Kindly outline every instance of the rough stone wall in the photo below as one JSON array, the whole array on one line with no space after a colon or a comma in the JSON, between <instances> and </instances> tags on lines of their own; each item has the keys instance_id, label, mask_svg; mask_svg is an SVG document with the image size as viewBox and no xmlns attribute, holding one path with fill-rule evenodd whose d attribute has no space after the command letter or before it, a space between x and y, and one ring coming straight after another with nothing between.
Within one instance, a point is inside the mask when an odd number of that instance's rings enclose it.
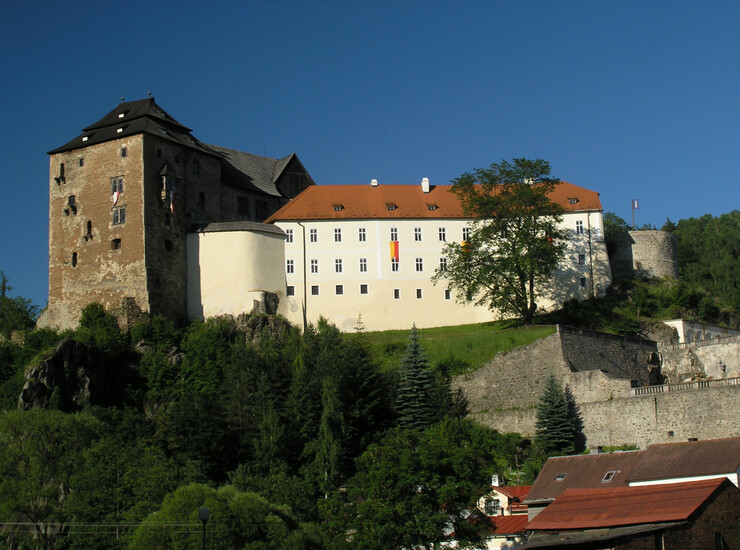
<instances>
[{"instance_id":1,"label":"rough stone wall","mask_svg":"<svg viewBox=\"0 0 740 550\"><path fill-rule=\"evenodd\" d=\"M660 346L660 350L663 364L662 371L670 383L679 383L699 379L719 379L740 377L740 337L725 338L715 342L703 342L693 345Z\"/></svg>"},{"instance_id":2,"label":"rough stone wall","mask_svg":"<svg viewBox=\"0 0 740 550\"><path fill-rule=\"evenodd\" d=\"M668 232L653 230L643 230L641 231L631 231L616 236L610 241L615 250L611 259L612 269L615 277L627 278L631 277L660 278L667 277L678 278L677 242L674 235Z\"/></svg>"}]
</instances>

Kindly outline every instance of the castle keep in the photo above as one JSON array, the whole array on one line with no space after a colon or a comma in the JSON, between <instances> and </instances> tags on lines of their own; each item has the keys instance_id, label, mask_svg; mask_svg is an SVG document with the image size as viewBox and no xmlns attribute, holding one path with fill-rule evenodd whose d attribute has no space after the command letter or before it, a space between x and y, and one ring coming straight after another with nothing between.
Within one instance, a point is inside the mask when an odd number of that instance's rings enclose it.
<instances>
[{"instance_id":1,"label":"castle keep","mask_svg":"<svg viewBox=\"0 0 740 550\"><path fill-rule=\"evenodd\" d=\"M179 322L187 319L187 267L186 234L193 226L225 222L261 222L313 182L296 155L273 159L202 143L192 136L191 131L164 111L152 98L122 103L98 121L84 128L81 135L50 152L49 249L49 304L38 323L42 326L74 327L83 307L91 302L98 302L108 309L118 309L125 299L145 312L162 314Z\"/></svg>"}]
</instances>

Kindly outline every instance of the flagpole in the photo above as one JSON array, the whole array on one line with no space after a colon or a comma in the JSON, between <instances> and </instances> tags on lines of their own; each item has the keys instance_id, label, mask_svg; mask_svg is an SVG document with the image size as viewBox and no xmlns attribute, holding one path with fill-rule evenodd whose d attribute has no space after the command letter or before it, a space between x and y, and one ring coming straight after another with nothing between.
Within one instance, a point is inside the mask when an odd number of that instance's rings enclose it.
<instances>
[{"instance_id":1,"label":"flagpole","mask_svg":"<svg viewBox=\"0 0 740 550\"><path fill-rule=\"evenodd\" d=\"M631 199L632 217L632 222L633 232L635 229L635 199Z\"/></svg>"}]
</instances>

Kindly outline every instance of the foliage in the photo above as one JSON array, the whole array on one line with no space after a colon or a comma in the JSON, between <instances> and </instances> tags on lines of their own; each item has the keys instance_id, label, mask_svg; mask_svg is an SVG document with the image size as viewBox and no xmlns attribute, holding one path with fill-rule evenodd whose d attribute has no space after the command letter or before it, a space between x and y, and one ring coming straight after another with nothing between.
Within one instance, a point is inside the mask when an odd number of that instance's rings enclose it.
<instances>
[{"instance_id":1,"label":"foliage","mask_svg":"<svg viewBox=\"0 0 740 550\"><path fill-rule=\"evenodd\" d=\"M38 315L38 308L30 302L31 300L17 296L12 298L7 294L12 289L8 284L8 280L4 272L0 270L0 335L9 338L12 332L18 330L27 330L33 328L35 324L35 320Z\"/></svg>"},{"instance_id":2,"label":"foliage","mask_svg":"<svg viewBox=\"0 0 740 550\"><path fill-rule=\"evenodd\" d=\"M544 453L548 455L576 454L585 448L585 439L583 435L583 423L579 407L568 387L565 392L552 373L547 379L537 407L535 442Z\"/></svg>"},{"instance_id":3,"label":"foliage","mask_svg":"<svg viewBox=\"0 0 740 550\"><path fill-rule=\"evenodd\" d=\"M104 310L103 306L97 303L90 303L83 309L77 330L75 331L74 336L77 340L86 344L96 346L104 352L115 355L124 353L128 348L125 336L122 334L115 317Z\"/></svg>"},{"instance_id":4,"label":"foliage","mask_svg":"<svg viewBox=\"0 0 740 550\"><path fill-rule=\"evenodd\" d=\"M513 164L505 160L486 169L477 169L472 173L466 173L453 180L452 191L459 197L465 213L474 218L469 239L461 244L452 242L445 245L443 254L448 258L446 269L439 268L433 277L433 281L447 281L456 291L459 300L486 306L502 315L514 315L531 324L537 308L537 299L541 292L541 288L564 255L566 233L558 226L564 209L550 200L549 195L559 180L549 178L550 170L549 164L542 160L513 159Z\"/></svg>"},{"instance_id":5,"label":"foliage","mask_svg":"<svg viewBox=\"0 0 740 550\"><path fill-rule=\"evenodd\" d=\"M426 428L436 420L433 405L435 392L433 375L430 370L430 365L418 340L418 334L415 326L413 325L403 360L400 366L400 381L396 401L396 408L398 415L398 423L403 429L420 430Z\"/></svg>"},{"instance_id":6,"label":"foliage","mask_svg":"<svg viewBox=\"0 0 740 550\"><path fill-rule=\"evenodd\" d=\"M628 232L631 228L625 220L613 212L607 212L603 214L604 236L607 242L611 241L616 236L622 233Z\"/></svg>"}]
</instances>

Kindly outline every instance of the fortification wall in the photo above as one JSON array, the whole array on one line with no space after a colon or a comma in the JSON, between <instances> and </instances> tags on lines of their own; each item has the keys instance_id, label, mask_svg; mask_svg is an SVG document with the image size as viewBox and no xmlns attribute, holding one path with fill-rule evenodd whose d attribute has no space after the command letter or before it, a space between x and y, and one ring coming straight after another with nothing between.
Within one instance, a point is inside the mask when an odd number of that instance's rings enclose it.
<instances>
[{"instance_id":1,"label":"fortification wall","mask_svg":"<svg viewBox=\"0 0 740 550\"><path fill-rule=\"evenodd\" d=\"M691 344L682 344L660 347L663 365L662 371L670 383L678 383L689 380L705 378L716 379L731 378L740 376L740 337L730 337L715 340L698 342Z\"/></svg>"},{"instance_id":2,"label":"fortification wall","mask_svg":"<svg viewBox=\"0 0 740 550\"><path fill-rule=\"evenodd\" d=\"M610 244L614 247L611 263L614 276L627 278L632 277L657 278L669 277L678 278L678 268L677 243L674 235L668 232L653 230L643 230L641 231L630 231L613 237Z\"/></svg>"},{"instance_id":3,"label":"fortification wall","mask_svg":"<svg viewBox=\"0 0 740 550\"><path fill-rule=\"evenodd\" d=\"M737 419L740 408L740 386L723 386L689 391L673 392L644 396L615 398L611 400L580 404L584 422L584 429L588 447L630 444L643 448L651 444L684 441L689 438L708 439L740 436L740 424ZM517 432L529 437L535 434L536 408L530 407L498 411L485 411L471 414L479 422L503 432Z\"/></svg>"}]
</instances>

